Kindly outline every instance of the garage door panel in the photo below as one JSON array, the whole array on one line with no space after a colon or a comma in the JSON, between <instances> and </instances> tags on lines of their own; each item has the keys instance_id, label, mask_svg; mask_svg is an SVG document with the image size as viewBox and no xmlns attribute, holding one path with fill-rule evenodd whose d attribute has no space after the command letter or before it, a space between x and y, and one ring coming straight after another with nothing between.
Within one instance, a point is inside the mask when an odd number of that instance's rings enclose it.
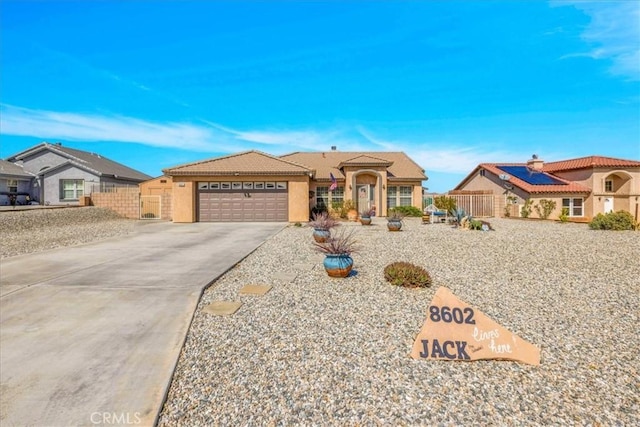
<instances>
[{"instance_id":1,"label":"garage door panel","mask_svg":"<svg viewBox=\"0 0 640 427\"><path fill-rule=\"evenodd\" d=\"M280 222L288 220L288 195L286 191L278 190L267 190L252 192L215 191L203 190L198 192L198 220L202 222L244 222L261 221Z\"/></svg>"}]
</instances>

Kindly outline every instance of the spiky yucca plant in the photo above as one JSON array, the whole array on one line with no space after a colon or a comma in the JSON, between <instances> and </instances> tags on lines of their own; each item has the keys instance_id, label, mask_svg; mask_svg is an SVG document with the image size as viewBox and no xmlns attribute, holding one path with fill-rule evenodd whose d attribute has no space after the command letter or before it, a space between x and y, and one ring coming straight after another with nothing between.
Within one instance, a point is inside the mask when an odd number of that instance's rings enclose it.
<instances>
[{"instance_id":1,"label":"spiky yucca plant","mask_svg":"<svg viewBox=\"0 0 640 427\"><path fill-rule=\"evenodd\" d=\"M357 251L356 246L357 242L354 237L354 228L347 232L343 229L331 236L324 242L313 242L314 249L326 255L350 255Z\"/></svg>"}]
</instances>

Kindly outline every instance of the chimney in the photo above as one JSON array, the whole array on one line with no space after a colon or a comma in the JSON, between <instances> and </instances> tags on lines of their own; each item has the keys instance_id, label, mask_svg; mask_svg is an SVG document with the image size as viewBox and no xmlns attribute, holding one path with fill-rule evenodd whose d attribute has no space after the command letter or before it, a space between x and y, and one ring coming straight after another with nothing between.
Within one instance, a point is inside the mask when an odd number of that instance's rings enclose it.
<instances>
[{"instance_id":1,"label":"chimney","mask_svg":"<svg viewBox=\"0 0 640 427\"><path fill-rule=\"evenodd\" d=\"M533 154L531 159L527 161L527 167L535 170L539 170L539 171L543 170L544 162L543 160L538 158L537 154Z\"/></svg>"}]
</instances>

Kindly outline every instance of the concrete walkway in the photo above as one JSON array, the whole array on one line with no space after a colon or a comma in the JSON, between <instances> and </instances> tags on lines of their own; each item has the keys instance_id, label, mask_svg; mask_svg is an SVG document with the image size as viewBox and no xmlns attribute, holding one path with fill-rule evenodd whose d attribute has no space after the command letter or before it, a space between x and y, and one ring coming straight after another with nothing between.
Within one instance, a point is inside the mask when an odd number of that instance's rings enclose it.
<instances>
[{"instance_id":1,"label":"concrete walkway","mask_svg":"<svg viewBox=\"0 0 640 427\"><path fill-rule=\"evenodd\" d=\"M158 415L191 320L203 289L282 228L283 223L222 224L202 223L187 224L146 223L136 228L135 234L101 242L5 259L0 264L0 425L62 426L67 425L153 425Z\"/></svg>"}]
</instances>

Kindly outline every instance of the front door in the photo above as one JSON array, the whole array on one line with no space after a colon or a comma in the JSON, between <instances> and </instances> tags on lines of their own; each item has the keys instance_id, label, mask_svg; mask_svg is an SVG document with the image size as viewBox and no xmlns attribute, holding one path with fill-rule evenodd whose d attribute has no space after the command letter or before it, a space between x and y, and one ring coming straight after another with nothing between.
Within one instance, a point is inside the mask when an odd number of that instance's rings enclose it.
<instances>
[{"instance_id":1,"label":"front door","mask_svg":"<svg viewBox=\"0 0 640 427\"><path fill-rule=\"evenodd\" d=\"M361 185L357 185L357 199L358 203L357 208L359 212L371 209L374 205L373 192L373 186L369 184L363 184Z\"/></svg>"},{"instance_id":2,"label":"front door","mask_svg":"<svg viewBox=\"0 0 640 427\"><path fill-rule=\"evenodd\" d=\"M614 208L614 201L613 197L606 197L604 201L604 212L605 214L611 212L613 212Z\"/></svg>"}]
</instances>

